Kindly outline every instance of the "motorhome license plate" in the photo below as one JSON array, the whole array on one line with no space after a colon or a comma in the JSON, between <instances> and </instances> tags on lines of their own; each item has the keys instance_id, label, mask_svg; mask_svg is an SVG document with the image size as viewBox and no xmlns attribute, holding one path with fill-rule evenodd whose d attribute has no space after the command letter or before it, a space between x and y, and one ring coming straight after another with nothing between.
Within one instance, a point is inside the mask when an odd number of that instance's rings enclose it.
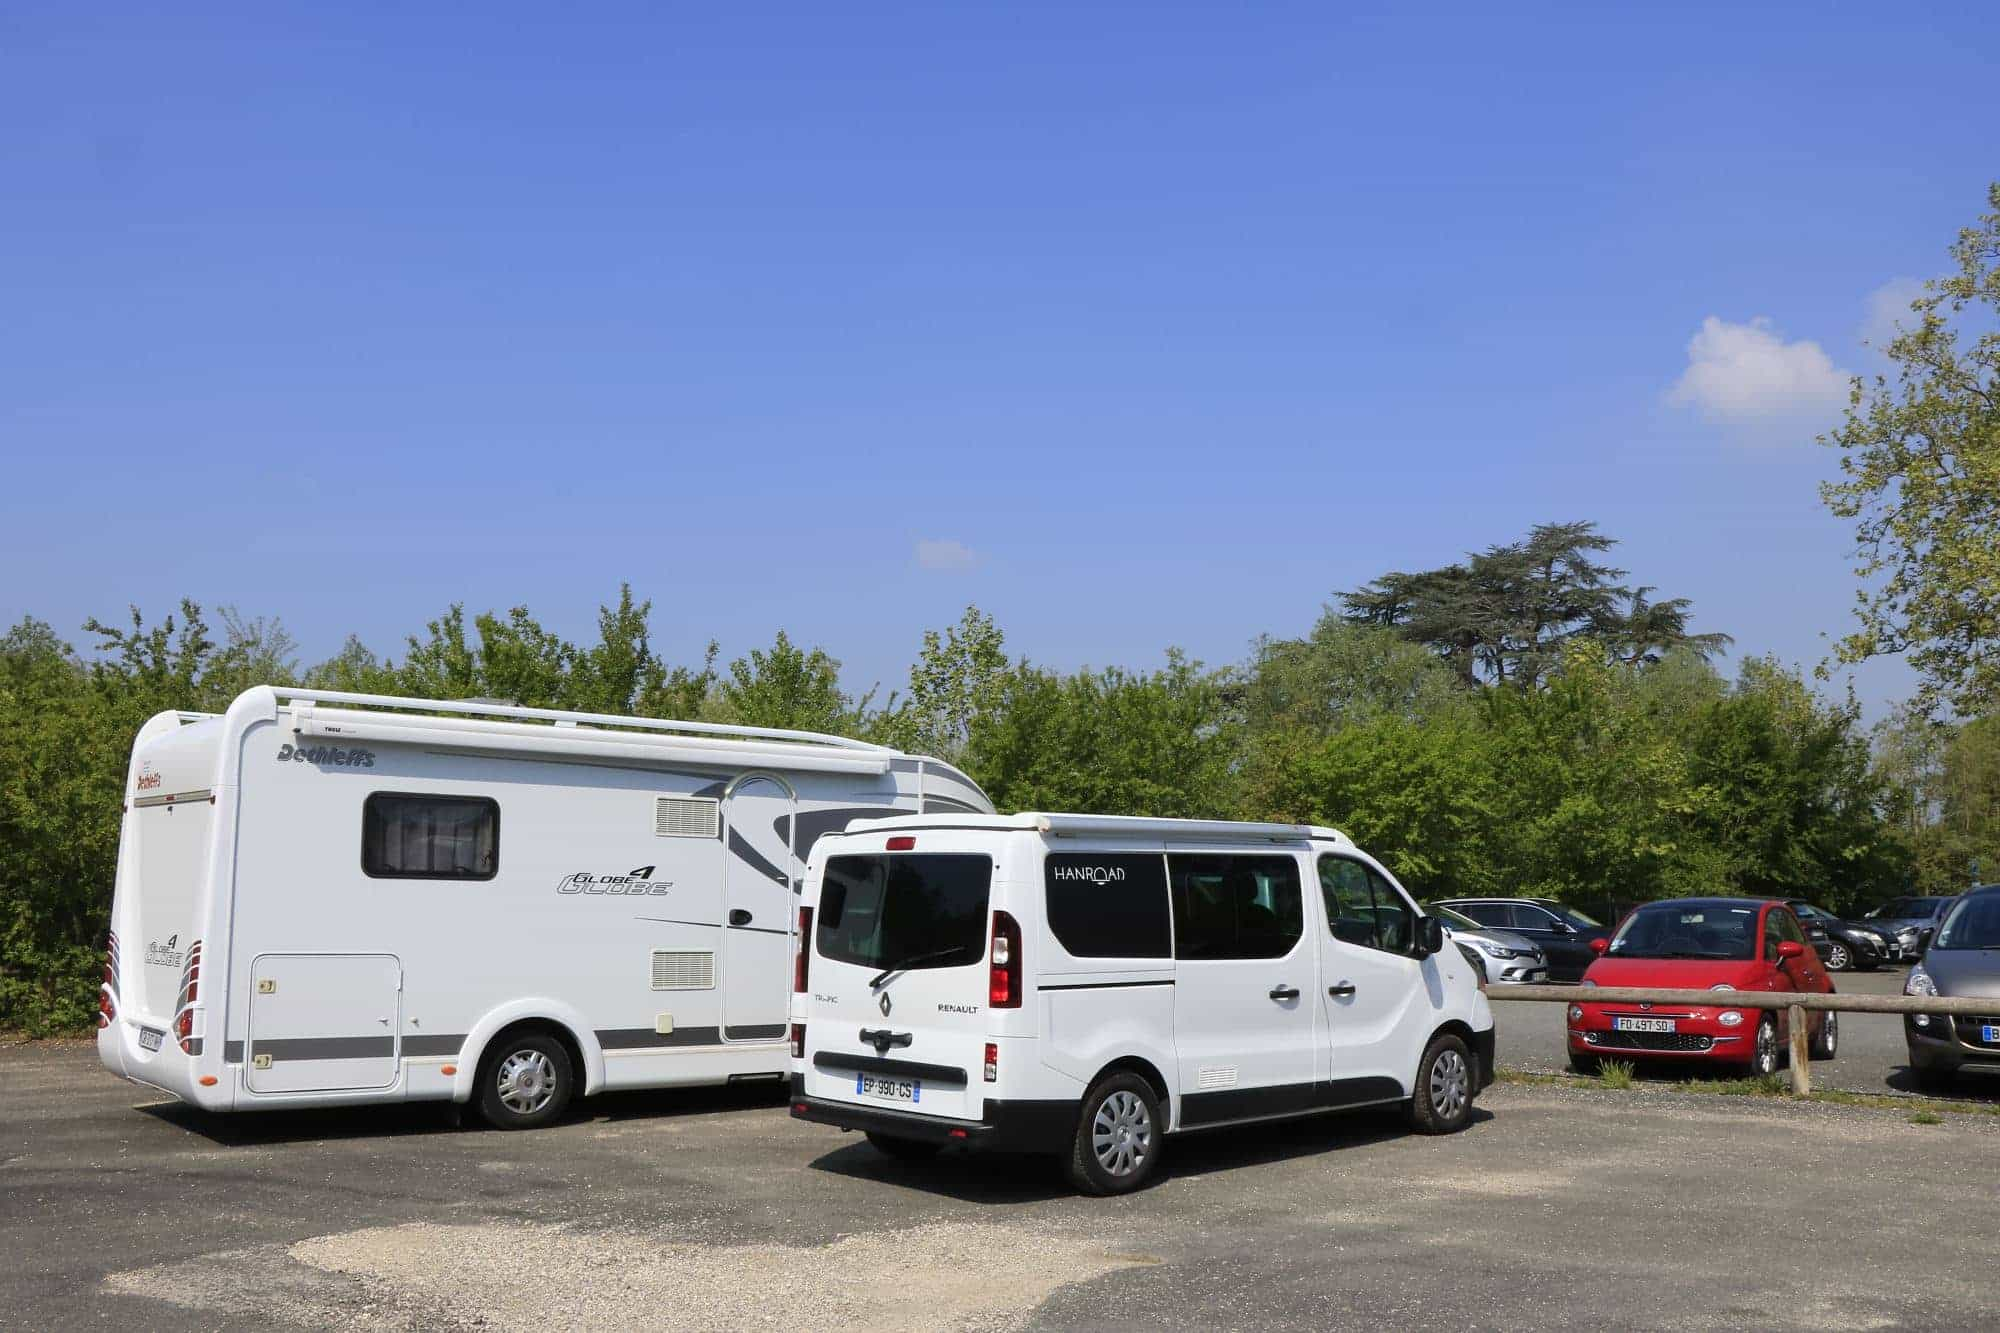
<instances>
[{"instance_id":1,"label":"motorhome license plate","mask_svg":"<svg viewBox=\"0 0 2000 1333\"><path fill-rule=\"evenodd\" d=\"M856 1089L857 1094L895 1101L915 1103L920 1102L921 1080L889 1078L865 1073L857 1074Z\"/></svg>"},{"instance_id":2,"label":"motorhome license plate","mask_svg":"<svg viewBox=\"0 0 2000 1333\"><path fill-rule=\"evenodd\" d=\"M1660 1033L1675 1033L1677 1020L1662 1018L1614 1017L1613 1022L1614 1030L1622 1031Z\"/></svg>"},{"instance_id":3,"label":"motorhome license plate","mask_svg":"<svg viewBox=\"0 0 2000 1333\"><path fill-rule=\"evenodd\" d=\"M160 1049L165 1033L159 1030L141 1027L139 1038L139 1044L144 1051L156 1051Z\"/></svg>"}]
</instances>

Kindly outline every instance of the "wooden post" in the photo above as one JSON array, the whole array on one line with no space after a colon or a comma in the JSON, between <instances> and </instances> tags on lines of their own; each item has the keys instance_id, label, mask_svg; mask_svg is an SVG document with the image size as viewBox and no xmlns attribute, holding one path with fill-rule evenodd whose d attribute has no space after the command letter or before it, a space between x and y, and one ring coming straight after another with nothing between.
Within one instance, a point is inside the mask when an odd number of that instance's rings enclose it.
<instances>
[{"instance_id":1,"label":"wooden post","mask_svg":"<svg viewBox=\"0 0 2000 1333\"><path fill-rule=\"evenodd\" d=\"M1793 1095L1808 1096L1811 1090L1809 1033L1806 1010L1799 1004L1791 1004L1788 1009L1791 1082Z\"/></svg>"}]
</instances>

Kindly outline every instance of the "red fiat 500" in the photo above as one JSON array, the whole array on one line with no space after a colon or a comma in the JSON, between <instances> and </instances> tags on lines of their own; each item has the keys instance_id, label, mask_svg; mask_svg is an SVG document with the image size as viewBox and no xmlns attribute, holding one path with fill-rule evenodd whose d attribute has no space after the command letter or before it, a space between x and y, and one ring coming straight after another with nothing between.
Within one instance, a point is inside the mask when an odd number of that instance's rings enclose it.
<instances>
[{"instance_id":1,"label":"red fiat 500","mask_svg":"<svg viewBox=\"0 0 2000 1333\"><path fill-rule=\"evenodd\" d=\"M1632 911L1609 940L1592 941L1599 956L1586 970L1580 986L1704 990L1718 992L1713 1006L1589 1002L1587 992L1568 1008L1568 1046L1572 1068L1593 1073L1602 1059L1696 1059L1738 1065L1757 1075L1776 1072L1789 1035L1785 1012L1728 1006L1729 991L1784 991L1833 993L1833 984L1793 914L1780 902L1742 898L1693 898L1655 902ZM1812 1058L1832 1059L1838 1039L1835 1013L1809 1012Z\"/></svg>"}]
</instances>

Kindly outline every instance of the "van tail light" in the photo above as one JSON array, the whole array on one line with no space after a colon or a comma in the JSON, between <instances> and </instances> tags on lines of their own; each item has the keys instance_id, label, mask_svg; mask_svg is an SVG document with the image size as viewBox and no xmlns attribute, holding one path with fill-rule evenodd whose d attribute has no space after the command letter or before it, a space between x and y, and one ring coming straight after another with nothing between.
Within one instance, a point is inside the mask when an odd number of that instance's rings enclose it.
<instances>
[{"instance_id":1,"label":"van tail light","mask_svg":"<svg viewBox=\"0 0 2000 1333\"><path fill-rule=\"evenodd\" d=\"M989 980L989 1008L1008 1009L1021 1007L1021 933L1018 925L1008 912L997 911L993 914Z\"/></svg>"},{"instance_id":2,"label":"van tail light","mask_svg":"<svg viewBox=\"0 0 2000 1333\"><path fill-rule=\"evenodd\" d=\"M991 1042L985 1044L984 1051L984 1082L993 1083L997 1081L997 1071L998 1049L997 1043Z\"/></svg>"},{"instance_id":3,"label":"van tail light","mask_svg":"<svg viewBox=\"0 0 2000 1333\"><path fill-rule=\"evenodd\" d=\"M795 1022L790 1025L790 1052L793 1059L803 1059L805 1044L806 1024Z\"/></svg>"},{"instance_id":4,"label":"van tail light","mask_svg":"<svg viewBox=\"0 0 2000 1333\"><path fill-rule=\"evenodd\" d=\"M801 905L798 909L796 942L794 960L794 993L803 994L807 992L809 969L809 955L813 916L813 907Z\"/></svg>"},{"instance_id":5,"label":"van tail light","mask_svg":"<svg viewBox=\"0 0 2000 1333\"><path fill-rule=\"evenodd\" d=\"M193 1031L196 1006L199 996L200 965L202 953L202 941L196 940L190 944L182 976L172 1030L183 1053L194 1054Z\"/></svg>"},{"instance_id":6,"label":"van tail light","mask_svg":"<svg viewBox=\"0 0 2000 1333\"><path fill-rule=\"evenodd\" d=\"M107 940L106 957L101 979L97 1021L99 1029L108 1028L116 1018L118 994L119 948L116 932L109 932Z\"/></svg>"},{"instance_id":7,"label":"van tail light","mask_svg":"<svg viewBox=\"0 0 2000 1333\"><path fill-rule=\"evenodd\" d=\"M914 850L916 842L914 835L890 836L886 842L886 851L909 851Z\"/></svg>"}]
</instances>

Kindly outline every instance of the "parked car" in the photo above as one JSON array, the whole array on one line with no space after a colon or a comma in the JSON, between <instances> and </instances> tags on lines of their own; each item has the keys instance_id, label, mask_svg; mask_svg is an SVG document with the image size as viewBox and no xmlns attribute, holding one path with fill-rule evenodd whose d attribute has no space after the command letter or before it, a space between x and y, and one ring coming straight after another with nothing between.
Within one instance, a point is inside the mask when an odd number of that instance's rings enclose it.
<instances>
[{"instance_id":1,"label":"parked car","mask_svg":"<svg viewBox=\"0 0 2000 1333\"><path fill-rule=\"evenodd\" d=\"M1894 950L1897 961L1911 961L1921 956L1924 944L1923 932L1934 928L1943 910L1956 899L1951 896L1908 896L1891 900L1864 915L1863 923L1883 934Z\"/></svg>"},{"instance_id":2,"label":"parked car","mask_svg":"<svg viewBox=\"0 0 2000 1333\"><path fill-rule=\"evenodd\" d=\"M1844 920L1803 900L1793 899L1786 902L1798 918L1815 950L1832 973L1854 970L1873 970L1888 959L1890 947L1887 936L1867 925Z\"/></svg>"},{"instance_id":3,"label":"parked car","mask_svg":"<svg viewBox=\"0 0 2000 1333\"><path fill-rule=\"evenodd\" d=\"M2000 884L1978 887L1952 900L1920 962L1912 968L1903 990L1906 995L1994 997L1994 1013L1983 1015L1906 1015L1904 1024L1909 1064L1921 1083L1932 1088L1946 1086L1961 1072L2000 1073Z\"/></svg>"},{"instance_id":4,"label":"parked car","mask_svg":"<svg viewBox=\"0 0 2000 1333\"><path fill-rule=\"evenodd\" d=\"M1607 928L1587 915L1547 898L1453 898L1440 901L1440 906L1451 908L1487 927L1507 930L1525 937L1542 950L1547 960L1551 980L1563 982L1579 981L1595 957L1590 947L1591 940L1608 935Z\"/></svg>"},{"instance_id":5,"label":"parked car","mask_svg":"<svg viewBox=\"0 0 2000 1333\"><path fill-rule=\"evenodd\" d=\"M1426 910L1439 917L1448 936L1475 965L1488 985L1545 983L1548 979L1547 958L1532 940L1513 932L1489 928L1460 912L1438 904L1426 904Z\"/></svg>"},{"instance_id":6,"label":"parked car","mask_svg":"<svg viewBox=\"0 0 2000 1333\"><path fill-rule=\"evenodd\" d=\"M1790 1035L1784 1011L1729 1007L1726 994L1732 991L1790 991L1831 994L1835 988L1793 913L1780 901L1717 897L1668 900L1642 905L1627 916L1583 977L1581 986L1708 990L1720 993L1714 1005L1664 1005L1580 1000L1568 1007L1568 1047L1572 1068L1593 1073L1603 1058L1704 1060L1741 1067L1754 1075L1775 1073ZM1832 1059L1837 1051L1837 1014L1817 1011L1809 1016L1812 1058Z\"/></svg>"}]
</instances>

